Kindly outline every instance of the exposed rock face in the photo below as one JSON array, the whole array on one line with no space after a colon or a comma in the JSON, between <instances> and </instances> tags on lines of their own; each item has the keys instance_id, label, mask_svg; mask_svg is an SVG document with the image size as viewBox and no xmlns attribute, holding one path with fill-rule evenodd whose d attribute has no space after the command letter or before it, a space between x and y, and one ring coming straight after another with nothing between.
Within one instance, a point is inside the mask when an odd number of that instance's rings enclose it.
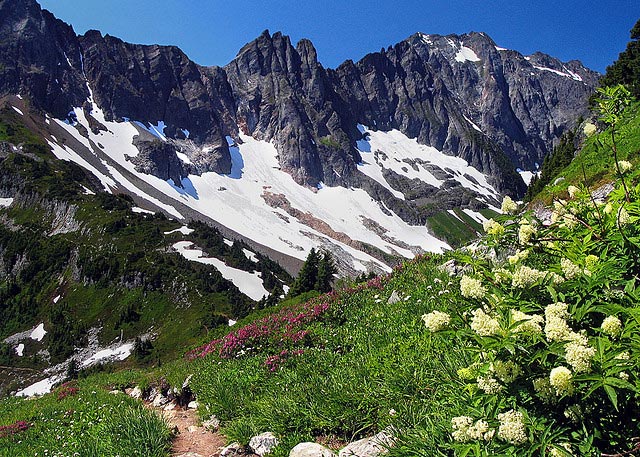
<instances>
[{"instance_id":1,"label":"exposed rock face","mask_svg":"<svg viewBox=\"0 0 640 457\"><path fill-rule=\"evenodd\" d=\"M598 75L574 61L563 63L540 52L526 58L516 51L502 50L484 33L444 36L416 34L386 50L368 55L356 63L349 60L334 70L323 68L310 41L302 40L294 47L286 35L265 33L241 49L236 58L223 68L198 66L176 47L134 45L93 30L77 38L72 28L40 9L35 0L0 0L0 94L20 94L28 96L38 108L64 118L72 107L82 106L92 90L93 97L108 119L128 119L155 124L163 120L168 139L193 141L194 167L186 169L168 145L150 149L143 142L140 167L164 179L208 171L229 173L232 165L226 135L237 138L238 130L275 144L282 169L291 174L298 183L313 186L321 183L361 187L409 221L423 221L412 205L394 200L390 193L358 171L357 165L362 159L355 142L362 138L357 123L376 129L397 129L420 142L464 159L490 177L490 183L501 192L520 196L526 187L515 170L516 166L531 169L548 153L561 134L580 116L587 113L587 98L597 83ZM422 185L420 198L450 199L454 191L442 195ZM464 204L471 204L472 196L461 196ZM413 187L412 183L397 181L399 187Z\"/></svg>"},{"instance_id":2,"label":"exposed rock face","mask_svg":"<svg viewBox=\"0 0 640 457\"><path fill-rule=\"evenodd\" d=\"M19 93L30 98L35 106L56 116L64 119L72 106L81 106L89 94L81 70L81 49L75 33L71 27L59 20L32 0L0 0L0 93L13 95Z\"/></svg>"}]
</instances>

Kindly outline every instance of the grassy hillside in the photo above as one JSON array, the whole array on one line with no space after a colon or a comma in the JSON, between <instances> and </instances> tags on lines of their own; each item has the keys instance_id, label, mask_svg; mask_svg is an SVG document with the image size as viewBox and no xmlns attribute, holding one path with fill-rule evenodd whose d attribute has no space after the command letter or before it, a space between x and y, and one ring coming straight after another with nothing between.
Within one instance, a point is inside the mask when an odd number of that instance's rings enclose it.
<instances>
[{"instance_id":1,"label":"grassy hillside","mask_svg":"<svg viewBox=\"0 0 640 457\"><path fill-rule=\"evenodd\" d=\"M587 137L572 162L563 170L557 174L556 179L546 186L537 196L534 201L539 201L547 204L551 202L554 196L567 195L567 189L569 185L580 185L595 189L607 183L614 181L616 177L616 171L613 159L611 129L604 124L599 124L596 132ZM614 138L618 149L618 159L631 162L634 166L633 176L637 173L635 165L640 164L640 134L640 102L634 102L624 114L624 118L615 132Z\"/></svg>"}]
</instances>

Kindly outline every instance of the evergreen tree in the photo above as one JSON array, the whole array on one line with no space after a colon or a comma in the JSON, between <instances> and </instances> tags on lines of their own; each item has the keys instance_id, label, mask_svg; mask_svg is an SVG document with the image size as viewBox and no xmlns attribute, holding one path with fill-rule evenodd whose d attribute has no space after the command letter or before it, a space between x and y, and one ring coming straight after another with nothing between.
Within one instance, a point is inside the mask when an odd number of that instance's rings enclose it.
<instances>
[{"instance_id":1,"label":"evergreen tree","mask_svg":"<svg viewBox=\"0 0 640 457\"><path fill-rule=\"evenodd\" d=\"M528 187L524 200L529 201L539 193L542 189L562 172L571 162L575 156L576 151L575 140L575 133L572 131L568 131L562 137L559 144L555 147L551 154L545 157L540 171L540 175L533 178Z\"/></svg>"},{"instance_id":2,"label":"evergreen tree","mask_svg":"<svg viewBox=\"0 0 640 457\"><path fill-rule=\"evenodd\" d=\"M293 284L289 293L290 296L295 296L313 290L315 286L318 274L318 268L320 257L314 247L312 248L309 253L305 262L303 265L297 278Z\"/></svg>"},{"instance_id":3,"label":"evergreen tree","mask_svg":"<svg viewBox=\"0 0 640 457\"><path fill-rule=\"evenodd\" d=\"M78 379L79 372L78 367L77 361L75 359L71 359L67 365L66 378L69 379L73 380Z\"/></svg>"},{"instance_id":4,"label":"evergreen tree","mask_svg":"<svg viewBox=\"0 0 640 457\"><path fill-rule=\"evenodd\" d=\"M318 263L317 277L315 282L314 289L320 292L325 293L332 290L333 277L337 270L333 257L328 251L324 251L321 256Z\"/></svg>"},{"instance_id":5,"label":"evergreen tree","mask_svg":"<svg viewBox=\"0 0 640 457\"><path fill-rule=\"evenodd\" d=\"M626 50L619 54L618 60L611 65L607 67L605 75L600 82L602 87L614 86L618 84L623 84L629 89L634 97L640 98L640 20L638 20L630 32L631 41L627 45Z\"/></svg>"}]
</instances>

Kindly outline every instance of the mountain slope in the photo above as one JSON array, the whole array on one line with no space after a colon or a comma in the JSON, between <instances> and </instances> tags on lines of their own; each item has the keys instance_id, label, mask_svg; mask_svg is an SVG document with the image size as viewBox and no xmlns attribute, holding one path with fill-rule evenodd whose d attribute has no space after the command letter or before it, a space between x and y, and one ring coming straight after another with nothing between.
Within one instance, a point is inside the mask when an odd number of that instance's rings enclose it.
<instances>
[{"instance_id":1,"label":"mountain slope","mask_svg":"<svg viewBox=\"0 0 640 457\"><path fill-rule=\"evenodd\" d=\"M174 217L197 218L216 224L223 231L240 235L255 248L277 256L293 271L313 245L346 254L342 273L386 269L392 256L413 256L412 252L437 251L447 247L432 237L424 225L461 207L470 212L496 205L501 193L522 195L525 187L514 168L532 169L576 116L586 113L586 99L598 76L575 62L563 63L541 53L528 57L499 48L487 35L478 33L447 37L417 34L388 49L367 56L357 63L348 61L335 70L323 68L310 41L304 39L294 47L285 35L266 32L240 50L236 58L224 67L200 67L175 47L134 45L93 30L77 37L73 29L38 7L34 0L2 0L0 22L1 92L7 96L21 95L27 102L27 111L47 124L45 136L60 158L77 161L100 176L109 190L127 191L149 207L159 208ZM315 211L321 200L330 193L345 195L345 211L352 219L330 217ZM450 169L429 153L458 156L487 177L479 178L462 162ZM390 135L370 152L366 132L377 133ZM449 218L471 235L475 234L467 222ZM256 223L247 225L249 212L237 210L251 207ZM402 152L390 138L402 133Z\"/></svg>"}]
</instances>

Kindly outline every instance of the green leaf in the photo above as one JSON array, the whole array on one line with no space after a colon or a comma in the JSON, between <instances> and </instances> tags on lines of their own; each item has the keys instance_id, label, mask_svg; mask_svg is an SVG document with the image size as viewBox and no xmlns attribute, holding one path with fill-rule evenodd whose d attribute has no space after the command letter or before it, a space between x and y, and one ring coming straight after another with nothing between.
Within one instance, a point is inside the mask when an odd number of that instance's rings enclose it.
<instances>
[{"instance_id":1,"label":"green leaf","mask_svg":"<svg viewBox=\"0 0 640 457\"><path fill-rule=\"evenodd\" d=\"M616 411L618 411L617 400L617 393L615 389L609 385L606 384L603 386L610 400Z\"/></svg>"}]
</instances>

